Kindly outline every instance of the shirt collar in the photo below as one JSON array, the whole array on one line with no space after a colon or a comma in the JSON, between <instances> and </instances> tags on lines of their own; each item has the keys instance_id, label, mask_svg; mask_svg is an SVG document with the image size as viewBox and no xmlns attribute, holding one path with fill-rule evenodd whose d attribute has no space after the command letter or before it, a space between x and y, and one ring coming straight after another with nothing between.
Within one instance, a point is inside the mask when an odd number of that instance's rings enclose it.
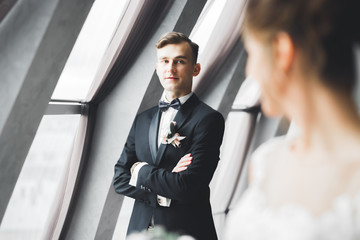
<instances>
[{"instance_id":1,"label":"shirt collar","mask_svg":"<svg viewBox=\"0 0 360 240\"><path fill-rule=\"evenodd\" d=\"M193 94L193 92L190 92L190 93L186 95L179 98L180 103L183 105ZM165 91L164 91L161 98L162 101L169 102L166 98L165 93Z\"/></svg>"}]
</instances>

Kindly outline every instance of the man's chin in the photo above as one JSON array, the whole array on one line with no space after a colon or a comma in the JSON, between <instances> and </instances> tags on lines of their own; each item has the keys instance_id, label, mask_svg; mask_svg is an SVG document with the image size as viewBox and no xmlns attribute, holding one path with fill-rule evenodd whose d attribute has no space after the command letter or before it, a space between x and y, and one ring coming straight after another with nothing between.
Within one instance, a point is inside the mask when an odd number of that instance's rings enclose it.
<instances>
[{"instance_id":1,"label":"man's chin","mask_svg":"<svg viewBox=\"0 0 360 240\"><path fill-rule=\"evenodd\" d=\"M168 85L165 87L163 88L168 92L169 92L173 93L178 91L176 87L177 86L172 85Z\"/></svg>"}]
</instances>

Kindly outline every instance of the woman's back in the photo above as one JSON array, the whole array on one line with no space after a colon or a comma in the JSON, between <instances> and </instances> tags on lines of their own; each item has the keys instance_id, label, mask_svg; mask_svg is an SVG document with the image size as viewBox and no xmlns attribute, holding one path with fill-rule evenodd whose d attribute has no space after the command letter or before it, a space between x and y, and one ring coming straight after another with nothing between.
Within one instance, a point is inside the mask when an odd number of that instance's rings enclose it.
<instances>
[{"instance_id":1,"label":"woman's back","mask_svg":"<svg viewBox=\"0 0 360 240\"><path fill-rule=\"evenodd\" d=\"M280 137L271 140L259 148L253 156L253 178L252 183L235 210L230 214L225 239L360 239L360 151L356 149L341 160L335 156L329 154L326 159L320 159L327 156L319 156L319 160L308 156L302 159L293 155L292 150L292 142Z\"/></svg>"}]
</instances>

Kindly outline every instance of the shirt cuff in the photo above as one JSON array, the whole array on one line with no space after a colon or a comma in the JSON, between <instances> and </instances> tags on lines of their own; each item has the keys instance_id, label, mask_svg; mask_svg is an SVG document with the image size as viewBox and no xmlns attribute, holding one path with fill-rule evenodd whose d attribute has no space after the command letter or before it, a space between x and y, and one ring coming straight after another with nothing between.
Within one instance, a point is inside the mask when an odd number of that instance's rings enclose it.
<instances>
[{"instance_id":1,"label":"shirt cuff","mask_svg":"<svg viewBox=\"0 0 360 240\"><path fill-rule=\"evenodd\" d=\"M170 207L171 201L171 199L158 195L157 196L158 204L161 206L166 207Z\"/></svg>"},{"instance_id":2,"label":"shirt cuff","mask_svg":"<svg viewBox=\"0 0 360 240\"><path fill-rule=\"evenodd\" d=\"M142 166L143 167L144 165L148 165L147 164L146 162L141 162L141 163L137 165L134 169L133 173L132 173L130 181L129 180L129 185L131 185L135 187L136 187L137 183L138 174Z\"/></svg>"}]
</instances>

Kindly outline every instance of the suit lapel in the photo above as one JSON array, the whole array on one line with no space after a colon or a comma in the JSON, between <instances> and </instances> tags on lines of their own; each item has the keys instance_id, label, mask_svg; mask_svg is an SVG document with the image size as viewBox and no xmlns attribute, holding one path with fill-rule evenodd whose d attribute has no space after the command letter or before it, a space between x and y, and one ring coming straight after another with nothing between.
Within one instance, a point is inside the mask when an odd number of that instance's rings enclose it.
<instances>
[{"instance_id":1,"label":"suit lapel","mask_svg":"<svg viewBox=\"0 0 360 240\"><path fill-rule=\"evenodd\" d=\"M179 130L185 121L190 115L193 110L198 104L200 102L198 98L194 93L185 103L185 104L181 106L181 108L176 115L173 121L175 121L176 122L177 130ZM156 156L155 164L157 167L162 158L166 148L169 144L160 144L160 146Z\"/></svg>"},{"instance_id":2,"label":"suit lapel","mask_svg":"<svg viewBox=\"0 0 360 240\"><path fill-rule=\"evenodd\" d=\"M149 144L152 158L154 163L156 162L157 150L158 130L160 121L161 113L158 109L152 118L150 125L149 132Z\"/></svg>"},{"instance_id":3,"label":"suit lapel","mask_svg":"<svg viewBox=\"0 0 360 240\"><path fill-rule=\"evenodd\" d=\"M155 166L158 166L165 151L165 150L169 144L160 144L160 146L157 153L155 161Z\"/></svg>"},{"instance_id":4,"label":"suit lapel","mask_svg":"<svg viewBox=\"0 0 360 240\"><path fill-rule=\"evenodd\" d=\"M173 121L177 122L176 123L177 129L180 129L184 123L190 115L195 107L198 105L199 101L198 97L194 94L185 102L185 103L178 112L175 117Z\"/></svg>"}]
</instances>

